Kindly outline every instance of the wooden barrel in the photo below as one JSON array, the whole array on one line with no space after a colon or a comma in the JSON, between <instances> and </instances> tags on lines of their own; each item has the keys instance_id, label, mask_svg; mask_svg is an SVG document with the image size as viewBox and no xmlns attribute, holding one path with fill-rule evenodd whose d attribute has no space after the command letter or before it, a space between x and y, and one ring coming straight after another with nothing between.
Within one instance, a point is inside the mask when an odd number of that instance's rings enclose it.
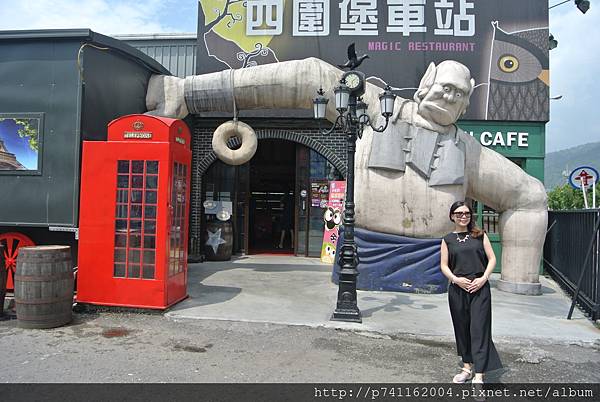
<instances>
[{"instance_id":1,"label":"wooden barrel","mask_svg":"<svg viewBox=\"0 0 600 402\"><path fill-rule=\"evenodd\" d=\"M6 288L7 274L8 274L7 270L5 266L4 251L4 245L0 244L0 316L3 316Z\"/></svg>"},{"instance_id":2,"label":"wooden barrel","mask_svg":"<svg viewBox=\"0 0 600 402\"><path fill-rule=\"evenodd\" d=\"M213 261L226 261L231 259L233 247L233 231L231 221L220 221L216 220L214 221L207 222L207 226L205 242L205 252L206 260Z\"/></svg>"},{"instance_id":3,"label":"wooden barrel","mask_svg":"<svg viewBox=\"0 0 600 402\"><path fill-rule=\"evenodd\" d=\"M17 262L14 288L18 326L22 328L53 328L69 323L72 319L73 287L73 273L70 250L70 246L36 246L20 248Z\"/></svg>"}]
</instances>

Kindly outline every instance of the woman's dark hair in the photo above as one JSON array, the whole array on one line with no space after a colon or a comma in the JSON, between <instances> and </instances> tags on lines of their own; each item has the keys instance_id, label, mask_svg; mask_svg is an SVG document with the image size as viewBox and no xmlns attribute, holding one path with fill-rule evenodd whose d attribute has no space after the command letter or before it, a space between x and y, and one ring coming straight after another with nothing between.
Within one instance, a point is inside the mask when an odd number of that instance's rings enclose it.
<instances>
[{"instance_id":1,"label":"woman's dark hair","mask_svg":"<svg viewBox=\"0 0 600 402\"><path fill-rule=\"evenodd\" d=\"M467 229L471 236L475 238L479 237L483 235L484 231L477 227L474 221L474 215L472 207L468 204L463 201L457 201L451 205L449 213L449 217L452 222L454 222L453 216L452 216L456 209L463 206L467 207L470 213L470 220L467 226Z\"/></svg>"}]
</instances>

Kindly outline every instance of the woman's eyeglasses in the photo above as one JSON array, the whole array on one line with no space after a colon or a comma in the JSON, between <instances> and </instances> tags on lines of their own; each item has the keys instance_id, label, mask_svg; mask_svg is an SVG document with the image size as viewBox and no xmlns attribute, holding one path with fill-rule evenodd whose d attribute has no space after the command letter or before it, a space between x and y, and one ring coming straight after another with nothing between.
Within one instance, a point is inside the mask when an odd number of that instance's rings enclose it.
<instances>
[{"instance_id":1,"label":"woman's eyeglasses","mask_svg":"<svg viewBox=\"0 0 600 402\"><path fill-rule=\"evenodd\" d=\"M469 212L455 212L454 211L453 216L458 217L470 217L471 215L471 213Z\"/></svg>"}]
</instances>

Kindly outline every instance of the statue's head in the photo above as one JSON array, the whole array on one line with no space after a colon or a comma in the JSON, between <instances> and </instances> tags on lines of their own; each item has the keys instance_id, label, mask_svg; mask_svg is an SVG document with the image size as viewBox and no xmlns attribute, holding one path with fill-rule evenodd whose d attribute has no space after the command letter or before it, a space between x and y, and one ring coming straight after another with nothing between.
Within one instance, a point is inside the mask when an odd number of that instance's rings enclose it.
<instances>
[{"instance_id":1,"label":"statue's head","mask_svg":"<svg viewBox=\"0 0 600 402\"><path fill-rule=\"evenodd\" d=\"M466 111L469 104L469 99L473 91L475 83L471 76L469 69L461 63L450 60L441 62L437 67L434 63L430 64L420 83L419 88L413 97L418 104L418 109L417 113L424 119L440 126L448 126L456 122Z\"/></svg>"}]
</instances>

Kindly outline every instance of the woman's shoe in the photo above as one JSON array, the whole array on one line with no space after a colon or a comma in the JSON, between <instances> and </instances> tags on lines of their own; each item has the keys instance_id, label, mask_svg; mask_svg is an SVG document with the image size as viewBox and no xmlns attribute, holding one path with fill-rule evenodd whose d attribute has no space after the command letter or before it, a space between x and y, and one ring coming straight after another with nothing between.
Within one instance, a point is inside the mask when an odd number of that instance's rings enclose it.
<instances>
[{"instance_id":1,"label":"woman's shoe","mask_svg":"<svg viewBox=\"0 0 600 402\"><path fill-rule=\"evenodd\" d=\"M453 383L462 384L471 379L473 376L472 370L464 367L462 369L461 367L461 372L454 376L453 379Z\"/></svg>"},{"instance_id":2,"label":"woman's shoe","mask_svg":"<svg viewBox=\"0 0 600 402\"><path fill-rule=\"evenodd\" d=\"M478 378L474 378L471 382L473 391L473 397L476 402L483 402L486 400L485 395L483 392L483 379Z\"/></svg>"}]
</instances>

